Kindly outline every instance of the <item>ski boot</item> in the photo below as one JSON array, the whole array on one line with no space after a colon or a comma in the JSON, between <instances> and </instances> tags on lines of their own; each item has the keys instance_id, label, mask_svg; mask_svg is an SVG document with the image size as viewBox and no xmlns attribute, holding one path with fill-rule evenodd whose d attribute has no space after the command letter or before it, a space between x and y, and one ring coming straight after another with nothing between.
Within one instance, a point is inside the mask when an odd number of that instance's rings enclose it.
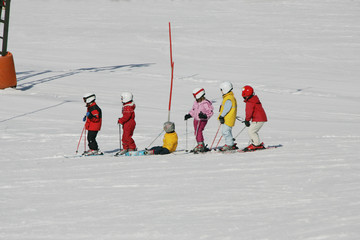
<instances>
[{"instance_id":1,"label":"ski boot","mask_svg":"<svg viewBox=\"0 0 360 240\"><path fill-rule=\"evenodd\" d=\"M115 154L115 156L118 156L126 154L128 151L128 149L124 149L120 151Z\"/></svg>"},{"instance_id":2,"label":"ski boot","mask_svg":"<svg viewBox=\"0 0 360 240\"><path fill-rule=\"evenodd\" d=\"M145 150L144 154L147 155L154 155L154 150Z\"/></svg>"},{"instance_id":3,"label":"ski boot","mask_svg":"<svg viewBox=\"0 0 360 240\"><path fill-rule=\"evenodd\" d=\"M81 155L88 156L99 155L103 155L103 154L100 150L96 150L90 149L86 151Z\"/></svg>"},{"instance_id":4,"label":"ski boot","mask_svg":"<svg viewBox=\"0 0 360 240\"><path fill-rule=\"evenodd\" d=\"M265 149L264 143L262 142L261 144L256 146L257 145L251 144L247 147L242 150L245 152L250 151L254 151L258 150Z\"/></svg>"},{"instance_id":5,"label":"ski boot","mask_svg":"<svg viewBox=\"0 0 360 240\"><path fill-rule=\"evenodd\" d=\"M191 152L195 153L204 152L205 152L205 147L204 142L198 142L198 144Z\"/></svg>"},{"instance_id":6,"label":"ski boot","mask_svg":"<svg viewBox=\"0 0 360 240\"><path fill-rule=\"evenodd\" d=\"M235 144L231 145L233 146L225 145L221 148L220 147L220 151L229 151L238 149L237 145L236 147L236 142Z\"/></svg>"}]
</instances>

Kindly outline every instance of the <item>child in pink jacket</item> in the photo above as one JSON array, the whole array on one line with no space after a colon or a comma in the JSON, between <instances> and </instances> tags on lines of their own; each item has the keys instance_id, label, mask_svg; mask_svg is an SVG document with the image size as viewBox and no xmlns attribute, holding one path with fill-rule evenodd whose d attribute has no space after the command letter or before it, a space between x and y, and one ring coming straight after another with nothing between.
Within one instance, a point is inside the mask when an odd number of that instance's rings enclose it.
<instances>
[{"instance_id":1,"label":"child in pink jacket","mask_svg":"<svg viewBox=\"0 0 360 240\"><path fill-rule=\"evenodd\" d=\"M206 125L208 121L208 119L210 119L213 114L213 107L211 102L205 98L205 90L202 88L197 88L193 90L193 95L195 99L192 109L189 113L185 115L184 119L187 120L193 117L194 119L194 128L197 145L193 150L193 152L205 152L206 150L204 142L203 132Z\"/></svg>"}]
</instances>

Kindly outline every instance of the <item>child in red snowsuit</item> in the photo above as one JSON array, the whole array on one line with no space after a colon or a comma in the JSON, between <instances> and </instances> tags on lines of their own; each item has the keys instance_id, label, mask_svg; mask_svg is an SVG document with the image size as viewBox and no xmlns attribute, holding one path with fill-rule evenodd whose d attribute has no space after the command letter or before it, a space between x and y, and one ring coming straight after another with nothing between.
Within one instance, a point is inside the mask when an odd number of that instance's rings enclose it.
<instances>
[{"instance_id":1,"label":"child in red snowsuit","mask_svg":"<svg viewBox=\"0 0 360 240\"><path fill-rule=\"evenodd\" d=\"M123 126L123 130L122 139L123 150L118 153L122 155L129 151L135 151L137 150L135 142L132 137L136 125L135 118L135 104L133 101L133 95L129 92L125 92L121 94L121 98L123 105L122 112L123 116L122 117L118 119L118 124L120 124Z\"/></svg>"},{"instance_id":2,"label":"child in red snowsuit","mask_svg":"<svg viewBox=\"0 0 360 240\"><path fill-rule=\"evenodd\" d=\"M248 128L248 133L250 138L251 144L243 150L245 151L252 151L265 148L263 143L261 142L259 137L258 132L267 120L267 116L257 95L256 96L253 89L251 86L245 85L242 91L242 95L246 104L245 112L246 114L244 123Z\"/></svg>"}]
</instances>

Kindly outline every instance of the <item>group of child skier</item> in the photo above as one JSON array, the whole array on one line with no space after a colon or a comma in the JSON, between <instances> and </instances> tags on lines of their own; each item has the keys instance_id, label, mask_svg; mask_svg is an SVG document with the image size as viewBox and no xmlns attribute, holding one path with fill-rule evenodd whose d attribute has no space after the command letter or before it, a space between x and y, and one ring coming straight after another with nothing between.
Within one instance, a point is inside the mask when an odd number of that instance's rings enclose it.
<instances>
[{"instance_id":1,"label":"group of child skier","mask_svg":"<svg viewBox=\"0 0 360 240\"><path fill-rule=\"evenodd\" d=\"M242 150L244 151L253 151L265 148L259 137L258 132L267 120L266 114L258 97L251 86L247 85L242 88L242 96L246 105L245 108L245 118L243 122L248 129L248 133L251 144ZM197 88L193 90L194 102L191 110L184 117L185 121L193 117L193 125L197 144L191 152L197 153L209 151L204 142L204 137L203 132L209 120L214 115L212 103L205 96L205 90L202 88ZM222 127L222 136L225 141L225 145L220 148L220 151L226 151L238 149L234 140L232 133L232 128L234 127L237 117L237 102L233 92L233 86L231 82L224 82L219 85L223 97L218 118L220 124L218 128ZM99 155L103 154L99 149L96 139L97 133L101 130L102 114L101 110L95 101L96 97L94 93L84 95L83 99L86 104L87 112L83 119L85 122L85 128L88 132L87 138L89 150L84 152L83 155ZM132 93L128 92L121 93L122 111L122 116L117 122L121 125L123 130L122 137L122 143L123 149L116 155L123 155L129 152L138 150L132 136L136 125L135 118L135 106ZM175 124L172 122L165 122L163 127L165 132L162 146L156 146L145 150L145 155L160 154L169 154L176 150L178 142L178 137L175 131Z\"/></svg>"}]
</instances>

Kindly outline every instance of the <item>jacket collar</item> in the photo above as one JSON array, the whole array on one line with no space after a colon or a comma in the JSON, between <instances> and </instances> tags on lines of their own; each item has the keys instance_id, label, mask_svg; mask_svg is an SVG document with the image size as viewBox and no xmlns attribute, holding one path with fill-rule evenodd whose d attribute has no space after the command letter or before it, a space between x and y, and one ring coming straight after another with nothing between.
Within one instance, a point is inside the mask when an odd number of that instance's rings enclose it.
<instances>
[{"instance_id":1,"label":"jacket collar","mask_svg":"<svg viewBox=\"0 0 360 240\"><path fill-rule=\"evenodd\" d=\"M231 91L223 95L223 99L224 98L228 96L232 96L235 94Z\"/></svg>"},{"instance_id":2,"label":"jacket collar","mask_svg":"<svg viewBox=\"0 0 360 240\"><path fill-rule=\"evenodd\" d=\"M94 102L91 103L88 107L88 108L91 107L95 106L96 104L95 100Z\"/></svg>"},{"instance_id":3,"label":"jacket collar","mask_svg":"<svg viewBox=\"0 0 360 240\"><path fill-rule=\"evenodd\" d=\"M123 104L124 108L126 106L133 106L134 104L134 102L132 101L128 102Z\"/></svg>"},{"instance_id":4,"label":"jacket collar","mask_svg":"<svg viewBox=\"0 0 360 240\"><path fill-rule=\"evenodd\" d=\"M248 101L256 95L252 95L247 98L243 100L245 101L243 102L247 102Z\"/></svg>"}]
</instances>

